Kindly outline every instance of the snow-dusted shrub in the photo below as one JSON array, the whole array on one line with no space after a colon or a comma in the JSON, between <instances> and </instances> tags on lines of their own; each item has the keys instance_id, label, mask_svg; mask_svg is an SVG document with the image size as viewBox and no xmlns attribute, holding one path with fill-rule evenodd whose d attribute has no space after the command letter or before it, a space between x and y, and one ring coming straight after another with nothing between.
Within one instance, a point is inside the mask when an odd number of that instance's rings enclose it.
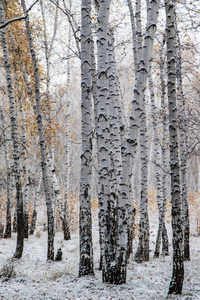
<instances>
[{"instance_id":1,"label":"snow-dusted shrub","mask_svg":"<svg viewBox=\"0 0 200 300\"><path fill-rule=\"evenodd\" d=\"M15 261L11 258L12 259L8 259L5 263L0 270L0 278L3 278L4 280L8 280L8 279L16 277L15 267L16 265L16 261Z\"/></svg>"},{"instance_id":2,"label":"snow-dusted shrub","mask_svg":"<svg viewBox=\"0 0 200 300\"><path fill-rule=\"evenodd\" d=\"M40 231L36 231L35 236L38 238L42 237L40 236L42 235Z\"/></svg>"}]
</instances>

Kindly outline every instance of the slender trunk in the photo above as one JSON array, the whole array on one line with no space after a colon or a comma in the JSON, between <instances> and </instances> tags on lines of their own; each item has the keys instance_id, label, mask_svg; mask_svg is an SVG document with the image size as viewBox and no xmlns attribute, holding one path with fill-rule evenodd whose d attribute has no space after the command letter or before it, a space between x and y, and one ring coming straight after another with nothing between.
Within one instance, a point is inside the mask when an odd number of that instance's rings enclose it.
<instances>
[{"instance_id":1,"label":"slender trunk","mask_svg":"<svg viewBox=\"0 0 200 300\"><path fill-rule=\"evenodd\" d=\"M5 120L4 116L3 105L1 95L0 98L0 116L2 123L3 140L4 144L5 156L6 167L7 175L7 201L6 220L6 227L4 235L4 238L10 238L11 236L11 214L12 194L12 183L11 178L12 180L12 174L9 157L9 147L7 134L5 126Z\"/></svg>"},{"instance_id":2,"label":"slender trunk","mask_svg":"<svg viewBox=\"0 0 200 300\"><path fill-rule=\"evenodd\" d=\"M19 103L21 116L22 126L22 149L21 153L23 160L23 168L24 184L24 188L23 186L24 192L23 191L24 196L24 238L28 238L28 224L29 214L28 210L29 198L29 183L27 165L27 148L26 129L26 121L23 107L21 98L19 98Z\"/></svg>"},{"instance_id":3,"label":"slender trunk","mask_svg":"<svg viewBox=\"0 0 200 300\"><path fill-rule=\"evenodd\" d=\"M122 171L121 180L119 188L118 201L118 246L116 264L118 276L117 284L126 283L126 270L127 236L127 229L128 223L124 220L127 220L127 206L130 207L131 203L130 194L131 196L130 189L132 172L132 168L134 161L138 142L139 122L141 111L141 103L143 99L146 86L149 69L153 51L153 45L156 28L159 6L159 1L150 1L148 12L146 31L144 38L144 44L139 68L138 69L138 74L136 77L136 82L134 91L134 95L132 103L132 109L130 117L130 120L124 153L122 167L123 165Z\"/></svg>"},{"instance_id":4,"label":"slender trunk","mask_svg":"<svg viewBox=\"0 0 200 300\"><path fill-rule=\"evenodd\" d=\"M148 194L147 190L148 186L148 158L147 151L148 147L147 142L147 127L146 120L145 103L145 99L143 99L143 109L141 114L140 131L140 148L141 154L140 152L141 158L141 187L140 210L139 233L139 241L137 250L135 256L135 262L149 261L149 229L148 206Z\"/></svg>"},{"instance_id":5,"label":"slender trunk","mask_svg":"<svg viewBox=\"0 0 200 300\"><path fill-rule=\"evenodd\" d=\"M167 125L167 117L168 119L167 110L168 112L167 105L165 99L166 89L166 85L164 77L164 72L165 60L163 54L164 53L165 37L163 37L163 40L160 51L160 70L161 92L161 104L162 126L162 148L161 165L163 166L162 179L162 189L163 207L162 209L163 213L163 217L162 246L162 254L165 255L169 255L169 245L167 232L165 224L165 217L167 198L167 173L168 169L167 156L167 142L169 134L169 131Z\"/></svg>"},{"instance_id":6,"label":"slender trunk","mask_svg":"<svg viewBox=\"0 0 200 300\"><path fill-rule=\"evenodd\" d=\"M119 96L117 86L116 65L114 53L114 38L112 30L110 28L108 36L108 62L109 68L107 74L108 78L109 96L109 112L110 118L109 116L110 136L110 160L111 164L110 173L110 186L111 190L110 197L110 223L111 233L112 237L111 238L113 246L113 252L116 248L117 221L117 206L118 190L121 172L122 166L121 140L120 131L119 113L120 109L119 104ZM115 253L112 254L115 255Z\"/></svg>"},{"instance_id":7,"label":"slender trunk","mask_svg":"<svg viewBox=\"0 0 200 300\"><path fill-rule=\"evenodd\" d=\"M113 222L114 210L111 192L110 171L110 145L109 100L108 71L109 67L108 62L108 27L110 8L110 0L103 0L99 3L100 5L98 11L98 28L97 37L98 59L97 83L98 91L98 146L99 182L98 189L99 209L100 241L102 265L102 278L103 282L113 283L116 281L115 258L115 251L113 243Z\"/></svg>"},{"instance_id":8,"label":"slender trunk","mask_svg":"<svg viewBox=\"0 0 200 300\"><path fill-rule=\"evenodd\" d=\"M97 142L97 126L98 110L97 89L97 68L95 55L94 40L93 36L92 34L91 41L91 66L92 86L92 109L93 113L92 115L93 133L92 144L93 142L92 151L92 196L93 198L97 198L98 184L98 160L97 147L98 149Z\"/></svg>"},{"instance_id":9,"label":"slender trunk","mask_svg":"<svg viewBox=\"0 0 200 300\"><path fill-rule=\"evenodd\" d=\"M56 220L56 215L55 217L56 211L56 207L58 206L60 218L61 220L64 237L64 240L67 235L69 231L68 224L66 221L64 214L64 208L62 200L61 193L58 181L56 174L55 169L50 153L48 153L48 156L47 161L49 165L50 175L51 179L52 189L54 193L55 197L55 208L54 217ZM55 229L56 231L56 227L55 225Z\"/></svg>"},{"instance_id":10,"label":"slender trunk","mask_svg":"<svg viewBox=\"0 0 200 300\"><path fill-rule=\"evenodd\" d=\"M67 58L68 56L67 65L67 77L66 98L66 116L65 120L66 124L66 136L65 147L66 167L65 190L65 194L64 213L64 218L67 225L68 230L64 232L64 239L67 240L71 239L69 224L69 190L70 170L70 128L69 124L70 116L69 112L70 104L69 90L70 88L70 54L71 36L71 29L69 26L68 39L68 44L69 46L67 52ZM71 0L70 2L70 11L71 9Z\"/></svg>"},{"instance_id":11,"label":"slender trunk","mask_svg":"<svg viewBox=\"0 0 200 300\"><path fill-rule=\"evenodd\" d=\"M19 133L17 121L15 108L15 104L13 90L13 86L11 74L11 68L9 59L5 27L1 31L1 36L3 48L4 61L6 73L7 86L8 94L10 109L10 113L11 127L13 146L14 170L15 175L17 206L17 241L16 250L14 254L14 258L21 258L23 252L24 240L24 233L23 210L23 198L21 178L20 165ZM3 3L3 1L0 1L0 16L1 24L5 23L5 13Z\"/></svg>"},{"instance_id":12,"label":"slender trunk","mask_svg":"<svg viewBox=\"0 0 200 300\"><path fill-rule=\"evenodd\" d=\"M31 235L33 235L35 230L37 217L37 210L40 194L41 185L42 179L42 173L39 173L38 183L36 192L35 197L33 212L31 222L29 233Z\"/></svg>"},{"instance_id":13,"label":"slender trunk","mask_svg":"<svg viewBox=\"0 0 200 300\"><path fill-rule=\"evenodd\" d=\"M16 234L17 230L17 201L16 201L14 214L13 221L13 232L15 232Z\"/></svg>"},{"instance_id":14,"label":"slender trunk","mask_svg":"<svg viewBox=\"0 0 200 300\"><path fill-rule=\"evenodd\" d=\"M81 100L82 122L82 151L81 158L80 193L79 199L80 203L79 225L80 235L80 253L79 272L79 276L88 275L94 275L93 258L92 229L91 204L91 195L92 173L92 111L91 88L92 83L91 72L91 1L86 0L82 0L81 13L81 93L82 91Z\"/></svg>"},{"instance_id":15,"label":"slender trunk","mask_svg":"<svg viewBox=\"0 0 200 300\"><path fill-rule=\"evenodd\" d=\"M175 4L170 0L165 1L166 15L167 48L167 61L168 83L168 97L169 119L169 130L170 152L171 185L172 216L172 233L173 255L173 271L168 293L171 294L181 294L183 285L184 275L183 250L183 240L182 219L182 215L180 183L179 170L180 172L179 164L178 141L178 127L177 118L176 95L176 81L175 58L175 25L174 6Z\"/></svg>"},{"instance_id":16,"label":"slender trunk","mask_svg":"<svg viewBox=\"0 0 200 300\"><path fill-rule=\"evenodd\" d=\"M188 154L187 151L188 147L187 130L186 125L187 127L186 112L185 101L183 93L182 72L182 67L181 48L180 39L178 29L176 28L177 50L177 83L178 97L177 101L179 105L178 110L179 108L179 122L180 144L180 160L181 168L180 166L181 176L181 185L182 205L183 223L184 255L184 260L190 260L190 244L189 240L190 234L189 213L188 200L188 196L187 173L187 158ZM176 27L177 27L177 20L176 22Z\"/></svg>"},{"instance_id":17,"label":"slender trunk","mask_svg":"<svg viewBox=\"0 0 200 300\"><path fill-rule=\"evenodd\" d=\"M134 61L135 73L138 67L138 49L138 35L136 33L136 28L138 28L138 25L141 25L141 22L137 23L137 25L134 23L136 23L134 13L132 2L132 0L127 0L128 5L129 9L130 18L131 22L132 35L133 43L133 49ZM141 13L138 13L136 14L137 18L137 22L140 14ZM137 3L139 2L138 0Z\"/></svg>"},{"instance_id":18,"label":"slender trunk","mask_svg":"<svg viewBox=\"0 0 200 300\"><path fill-rule=\"evenodd\" d=\"M137 52L137 65L136 72L139 66L139 65L143 50L143 46L142 42L143 38L142 31L142 26L141 9L141 0L136 0L135 12L136 28L136 34Z\"/></svg>"},{"instance_id":19,"label":"slender trunk","mask_svg":"<svg viewBox=\"0 0 200 300\"><path fill-rule=\"evenodd\" d=\"M159 129L157 120L158 115L156 110L155 101L154 91L152 77L151 70L149 73L149 85L150 89L151 107L151 114L153 126L154 136L153 140L154 146L154 160L156 172L156 176L157 198L157 203L158 207L159 221L157 235L155 249L154 253L154 257L159 257L160 252L160 248L163 231L164 221L165 212L165 208L163 196L162 191L162 174L161 165L162 167L161 160L161 153L159 145L159 133L158 135Z\"/></svg>"},{"instance_id":20,"label":"slender trunk","mask_svg":"<svg viewBox=\"0 0 200 300\"><path fill-rule=\"evenodd\" d=\"M52 203L51 192L49 183L47 165L46 158L45 139L43 126L41 106L40 99L40 79L37 59L33 43L28 14L27 15L25 1L21 0L23 11L26 16L25 22L26 28L29 44L32 60L34 70L35 82L36 111L37 121L39 136L41 156L41 162L43 177L43 181L46 198L47 211L48 225L48 242L47 259L52 260L54 259L54 225L53 208Z\"/></svg>"}]
</instances>

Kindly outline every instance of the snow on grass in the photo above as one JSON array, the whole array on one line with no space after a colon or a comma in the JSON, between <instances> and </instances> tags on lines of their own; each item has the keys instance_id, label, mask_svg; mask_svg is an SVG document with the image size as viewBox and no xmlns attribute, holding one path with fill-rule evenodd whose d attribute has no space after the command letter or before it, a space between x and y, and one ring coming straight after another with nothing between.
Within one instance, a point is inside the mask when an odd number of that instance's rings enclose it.
<instances>
[{"instance_id":1,"label":"snow on grass","mask_svg":"<svg viewBox=\"0 0 200 300\"><path fill-rule=\"evenodd\" d=\"M101 276L101 271L98 270L99 264L99 245L98 241L99 235L96 214L93 220L93 235L94 253L95 277L78 277L79 251L79 243L78 232L72 234L71 240L64 242L62 233L56 233L55 242L55 253L61 246L63 253L63 257L62 261L56 262L50 262L46 261L47 249L47 233L43 231L25 240L23 256L20 260L14 261L14 270L13 277L9 278L2 276L0 279L0 299L10 300L48 299L60 300L69 299L73 300L76 299L106 300L113 299L130 300L134 299L138 300L182 299L200 299L200 236L191 235L191 261L185 262L185 278L182 296L167 296L167 293L172 271L172 257L171 240L170 241L170 256L153 259L153 254L157 227L155 219L150 218L151 225L150 228L151 233L150 248L150 261L139 264L134 262L134 254L129 260L127 275L127 283L122 285L115 285L102 283ZM12 239L0 239L0 269L7 264L8 264L15 250L16 242L16 234L12 234ZM168 221L167 228L168 226L169 239L171 239L171 225ZM137 246L137 237L132 245L135 253Z\"/></svg>"}]
</instances>

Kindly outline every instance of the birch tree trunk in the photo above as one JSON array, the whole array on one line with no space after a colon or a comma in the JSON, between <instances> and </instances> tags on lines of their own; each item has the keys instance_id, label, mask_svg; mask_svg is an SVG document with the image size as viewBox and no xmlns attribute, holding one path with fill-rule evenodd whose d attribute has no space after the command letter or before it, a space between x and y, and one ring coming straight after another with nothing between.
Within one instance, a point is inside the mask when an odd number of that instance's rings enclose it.
<instances>
[{"instance_id":1,"label":"birch tree trunk","mask_svg":"<svg viewBox=\"0 0 200 300\"><path fill-rule=\"evenodd\" d=\"M55 208L54 217L56 220L56 210L57 206L58 206L60 218L61 219L62 227L64 235L64 240L65 238L65 237L69 231L68 224L68 222L66 222L64 210L61 193L55 169L51 155L49 152L47 156L47 160L49 167L49 172L51 179L51 183L53 192L55 196ZM56 224L53 226L55 227L54 231L56 231Z\"/></svg>"},{"instance_id":2,"label":"birch tree trunk","mask_svg":"<svg viewBox=\"0 0 200 300\"><path fill-rule=\"evenodd\" d=\"M159 221L157 235L155 249L154 254L154 258L159 257L160 251L161 240L165 233L165 218L166 202L166 198L163 198L162 183L162 170L163 166L162 161L162 156L161 150L159 146L160 142L159 141L159 134L158 119L158 115L156 109L154 91L152 77L151 71L150 69L149 76L149 86L150 90L151 106L151 115L153 127L154 135L153 141L154 145L154 161L156 172L156 177L157 197L157 201L159 217ZM164 135L166 134L166 130L163 134ZM164 170L165 173L168 170ZM162 240L162 241L164 245L164 240ZM167 253L165 254L168 254L168 250ZM162 247L165 248L165 246Z\"/></svg>"},{"instance_id":3,"label":"birch tree trunk","mask_svg":"<svg viewBox=\"0 0 200 300\"><path fill-rule=\"evenodd\" d=\"M138 247L135 256L135 262L149 261L149 229L148 206L148 190L147 192L148 184L148 169L147 136L147 126L146 121L145 102L145 98L143 98L143 102L142 109L140 127L140 148L141 154L140 152L141 158L141 189L140 206L140 210L139 233L139 238Z\"/></svg>"},{"instance_id":4,"label":"birch tree trunk","mask_svg":"<svg viewBox=\"0 0 200 300\"><path fill-rule=\"evenodd\" d=\"M82 145L81 164L80 187L80 194L79 198L80 204L79 223L80 237L80 253L79 272L79 276L88 275L94 275L93 264L93 255L92 232L91 205L91 195L92 173L92 111L91 88L92 83L91 74L91 1L86 0L82 0L81 11L81 89L82 93L81 98L82 124Z\"/></svg>"},{"instance_id":5,"label":"birch tree trunk","mask_svg":"<svg viewBox=\"0 0 200 300\"><path fill-rule=\"evenodd\" d=\"M41 157L41 164L43 177L43 181L46 199L47 210L48 226L48 239L47 260L54 260L54 222L53 209L51 193L49 181L48 176L47 163L46 158L45 139L43 127L42 115L40 99L40 79L37 59L33 43L28 14L27 15L26 9L25 0L21 0L23 11L26 16L25 22L28 39L33 64L35 80L35 86L36 108L37 124L38 128L40 145Z\"/></svg>"},{"instance_id":6,"label":"birch tree trunk","mask_svg":"<svg viewBox=\"0 0 200 300\"><path fill-rule=\"evenodd\" d=\"M138 70L143 50L143 44L142 39L143 41L142 28L141 10L141 0L136 0L135 12L136 28L136 40L137 48L136 46L137 52L137 57L136 55L137 61L137 66L136 71ZM148 16L147 17L148 19Z\"/></svg>"},{"instance_id":7,"label":"birch tree trunk","mask_svg":"<svg viewBox=\"0 0 200 300\"><path fill-rule=\"evenodd\" d=\"M188 145L187 134L186 125L187 127L186 113L185 100L183 92L182 73L182 66L181 49L179 33L177 27L177 20L176 23L176 29L177 51L177 85L178 97L177 101L179 105L178 107L179 111L179 123L180 145L180 160L181 168L180 166L181 176L181 187L182 203L183 225L184 252L184 260L190 260L190 243L189 239L190 235L189 212L188 201L188 196L187 173L187 160L188 152L187 154Z\"/></svg>"},{"instance_id":8,"label":"birch tree trunk","mask_svg":"<svg viewBox=\"0 0 200 300\"><path fill-rule=\"evenodd\" d=\"M160 247L162 234L163 222L162 218L163 204L162 193L162 189L161 162L161 154L159 148L158 131L158 127L157 120L158 118L156 110L154 92L151 70L150 68L149 77L150 98L151 102L151 114L153 129L153 161L155 165L156 177L156 184L157 196L156 194L158 208L159 220L155 249L154 253L154 257L159 257Z\"/></svg>"},{"instance_id":9,"label":"birch tree trunk","mask_svg":"<svg viewBox=\"0 0 200 300\"><path fill-rule=\"evenodd\" d=\"M132 0L127 0L128 5L129 9L130 18L131 22L132 35L133 45L133 49L134 61L135 73L138 67L138 51L137 34L138 32L136 31L137 25L134 23L136 23L135 18L132 2ZM138 21L138 17L141 15L137 13L136 12L137 20ZM141 25L141 23L142 22L137 22L138 25ZM138 1L135 2L138 3ZM137 8L137 3L136 6Z\"/></svg>"},{"instance_id":10,"label":"birch tree trunk","mask_svg":"<svg viewBox=\"0 0 200 300\"><path fill-rule=\"evenodd\" d=\"M97 141L97 128L98 110L97 89L97 67L95 55L94 39L92 34L91 43L91 66L92 86L92 97L93 113L92 117L93 129L93 136L92 143L93 141L92 152L92 188L93 188L92 192L92 196L96 198L97 198L98 188L98 168Z\"/></svg>"},{"instance_id":11,"label":"birch tree trunk","mask_svg":"<svg viewBox=\"0 0 200 300\"><path fill-rule=\"evenodd\" d=\"M165 255L169 255L169 245L167 232L165 224L165 215L167 199L167 173L168 169L167 156L167 141L169 134L169 132L167 124L168 115L167 114L168 110L167 108L167 104L165 100L166 90L166 85L164 77L164 73L165 71L164 69L165 61L163 53L164 53L165 37L163 37L163 40L160 51L160 70L161 92L161 103L162 125L162 148L161 165L163 166L162 179L162 187L163 209L163 215L162 246L162 254Z\"/></svg>"},{"instance_id":12,"label":"birch tree trunk","mask_svg":"<svg viewBox=\"0 0 200 300\"><path fill-rule=\"evenodd\" d=\"M183 238L181 206L181 198L180 183L179 170L180 172L179 164L178 141L178 127L177 118L176 95L176 80L175 57L175 27L174 2L168 0L165 1L166 17L167 48L167 62L168 84L168 98L169 120L169 131L170 153L171 184L172 217L172 233L173 255L173 271L168 293L171 294L181 294L183 285L184 275L183 252Z\"/></svg>"},{"instance_id":13,"label":"birch tree trunk","mask_svg":"<svg viewBox=\"0 0 200 300\"><path fill-rule=\"evenodd\" d=\"M149 261L149 229L148 206L148 158L147 135L146 105L145 101L145 97L144 95L142 100L141 98L141 104L140 127L140 150L141 172L141 185L140 206L140 210L139 233L139 241L137 250L135 256L135 262ZM136 16L137 24L136 26L137 30L136 34L137 50L137 64L135 72L136 79L138 75L138 68L142 53L142 36L141 13L141 1L136 1ZM149 3L147 0L147 12L149 8Z\"/></svg>"},{"instance_id":14,"label":"birch tree trunk","mask_svg":"<svg viewBox=\"0 0 200 300\"><path fill-rule=\"evenodd\" d=\"M1 40L3 48L4 62L6 74L7 86L10 109L11 128L13 147L14 169L16 188L17 196L16 194L17 202L17 241L16 250L14 254L14 258L21 258L23 252L24 240L24 233L23 210L23 198L21 178L20 165L19 133L17 121L15 108L15 104L13 90L13 84L11 74L11 68L9 59L7 42L6 37L6 31L4 27L1 31ZM0 18L1 24L5 23L5 9L4 11L3 1L0 1Z\"/></svg>"},{"instance_id":15,"label":"birch tree trunk","mask_svg":"<svg viewBox=\"0 0 200 300\"><path fill-rule=\"evenodd\" d=\"M38 205L40 194L41 185L42 179L42 173L39 173L38 180L38 182L36 190L34 205L32 217L31 222L29 233L31 235L33 235L35 230L37 218L37 211Z\"/></svg>"},{"instance_id":16,"label":"birch tree trunk","mask_svg":"<svg viewBox=\"0 0 200 300\"><path fill-rule=\"evenodd\" d=\"M131 23L132 32L133 46L133 55L134 59L135 75L135 79L137 78L138 72L139 63L141 58L142 50L142 37L141 16L141 2L140 0L136 1L135 10L135 16L133 9L132 0L127 0L128 4ZM132 251L132 233L131 233L133 226L133 222L135 211L129 208L128 213L129 215L128 220L129 224L128 235L128 246L127 259ZM140 214L140 219L144 217L145 220L147 218L142 214L144 213L145 214L145 210L143 206L143 210L141 207ZM144 236L142 232L140 231L143 231L141 226L142 222L140 222L139 230L140 232L140 237ZM140 246L140 251L138 246L138 250L137 254L139 259L139 253L142 248ZM130 192L129 198L131 198L131 184L129 188ZM145 193L141 193L141 197L147 195L146 191ZM142 206L141 201L142 203L142 197L140 200L140 205ZM142 136L146 135L146 132L143 132ZM140 148L144 153L144 148ZM140 242L144 241L141 237ZM145 179L142 184L140 185L144 185L144 184ZM142 155L144 158L145 159L144 155ZM144 165L146 164L144 161ZM146 172L146 168L145 166L145 170ZM131 208L131 204L130 202L130 206ZM146 216L148 216L147 212ZM145 176L147 175L146 173Z\"/></svg>"},{"instance_id":17,"label":"birch tree trunk","mask_svg":"<svg viewBox=\"0 0 200 300\"><path fill-rule=\"evenodd\" d=\"M68 47L67 54L68 58L67 63L67 77L66 98L66 119L65 117L66 123L66 136L65 147L66 167L65 190L64 214L65 221L67 225L67 231L65 231L64 235L64 239L67 240L71 239L69 224L69 190L70 170L70 128L69 124L70 116L69 112L70 104L69 90L70 86L70 73L71 75L70 68L70 54L71 36L71 27L69 27L68 38ZM70 2L70 12L71 10L71 0Z\"/></svg>"},{"instance_id":18,"label":"birch tree trunk","mask_svg":"<svg viewBox=\"0 0 200 300\"><path fill-rule=\"evenodd\" d=\"M23 160L23 170L24 182L23 186L24 192L23 190L24 200L24 204L23 208L24 212L24 238L28 238L28 224L29 214L28 210L29 198L29 183L27 165L27 147L26 128L26 121L23 107L22 102L22 100L19 96L19 104L21 116L22 128L22 149L21 153Z\"/></svg>"},{"instance_id":19,"label":"birch tree trunk","mask_svg":"<svg viewBox=\"0 0 200 300\"><path fill-rule=\"evenodd\" d=\"M144 42L140 64L138 70L138 75L136 78L133 101L132 102L132 109L130 117L130 121L128 131L122 166L123 166L121 180L119 188L118 201L118 239L117 243L118 247L117 254L116 265L118 277L116 281L118 284L126 282L126 263L127 241L127 223L125 222L127 213L126 211L128 206L130 210L131 199L130 198L130 189L132 172L132 168L134 161L136 151L138 142L139 125L139 121L141 112L141 103L143 99L147 81L153 50L153 45L156 29L157 20L159 7L159 1L150 1L148 9L146 31L144 38Z\"/></svg>"},{"instance_id":20,"label":"birch tree trunk","mask_svg":"<svg viewBox=\"0 0 200 300\"><path fill-rule=\"evenodd\" d=\"M12 180L11 182L12 177L12 173L10 164L9 153L9 148L7 132L5 126L5 121L3 107L2 99L2 95L0 95L0 116L2 123L3 140L4 144L5 157L7 176L7 201L6 220L6 227L4 235L4 238L10 238L11 236L11 215L12 195L12 189L13 191L12 184Z\"/></svg>"},{"instance_id":21,"label":"birch tree trunk","mask_svg":"<svg viewBox=\"0 0 200 300\"><path fill-rule=\"evenodd\" d=\"M110 186L111 190L110 197L110 223L111 233L112 237L111 238L113 246L113 251L114 251L113 255L115 255L116 244L117 224L117 206L118 190L121 173L122 165L121 139L120 126L120 108L119 95L116 71L116 65L114 51L114 38L113 34L112 29L109 29L108 40L108 62L109 68L107 74L108 78L109 96L109 112L110 118L109 116L110 136Z\"/></svg>"},{"instance_id":22,"label":"birch tree trunk","mask_svg":"<svg viewBox=\"0 0 200 300\"><path fill-rule=\"evenodd\" d=\"M99 179L98 191L99 207L100 240L101 255L102 263L102 282L115 283L116 279L115 258L113 223L114 210L111 192L110 171L110 145L109 102L108 69L109 71L108 58L108 26L110 10L110 0L99 0L98 19L97 44L98 54L97 84L98 90L98 147Z\"/></svg>"}]
</instances>

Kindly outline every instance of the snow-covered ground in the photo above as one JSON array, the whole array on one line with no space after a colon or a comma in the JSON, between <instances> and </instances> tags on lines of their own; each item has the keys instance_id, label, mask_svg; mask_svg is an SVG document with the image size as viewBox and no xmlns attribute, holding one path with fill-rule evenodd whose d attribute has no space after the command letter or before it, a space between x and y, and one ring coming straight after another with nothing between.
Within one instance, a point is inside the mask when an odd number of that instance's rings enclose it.
<instances>
[{"instance_id":1,"label":"snow-covered ground","mask_svg":"<svg viewBox=\"0 0 200 300\"><path fill-rule=\"evenodd\" d=\"M101 283L101 271L98 270L99 262L99 253L98 234L97 221L94 222L93 235L94 251L95 273L95 277L78 277L79 251L79 245L78 232L73 234L70 241L64 241L61 233L56 233L55 244L55 251L61 246L63 253L63 260L59 262L46 262L47 242L47 233L41 230L36 236L31 236L25 241L23 257L14 263L16 276L8 280L2 277L0 280L0 300L5 299L9 300L16 299L52 299L56 300L67 299L89 299L93 300L100 299L120 299L124 300L135 299L200 299L200 237L193 234L191 236L191 261L185 263L185 278L182 296L167 296L167 293L172 271L172 257L171 240L170 243L170 256L153 259L153 255L157 226L152 221L155 217L150 219L151 223L150 261L140 264L135 263L132 256L129 261L127 276L127 283L119 286ZM9 260L14 252L16 243L16 234L13 234L12 239L0 239L0 269L4 265L9 264ZM170 223L168 223L168 227L169 237L171 234ZM137 246L137 240L135 240L133 245L135 250Z\"/></svg>"}]
</instances>

